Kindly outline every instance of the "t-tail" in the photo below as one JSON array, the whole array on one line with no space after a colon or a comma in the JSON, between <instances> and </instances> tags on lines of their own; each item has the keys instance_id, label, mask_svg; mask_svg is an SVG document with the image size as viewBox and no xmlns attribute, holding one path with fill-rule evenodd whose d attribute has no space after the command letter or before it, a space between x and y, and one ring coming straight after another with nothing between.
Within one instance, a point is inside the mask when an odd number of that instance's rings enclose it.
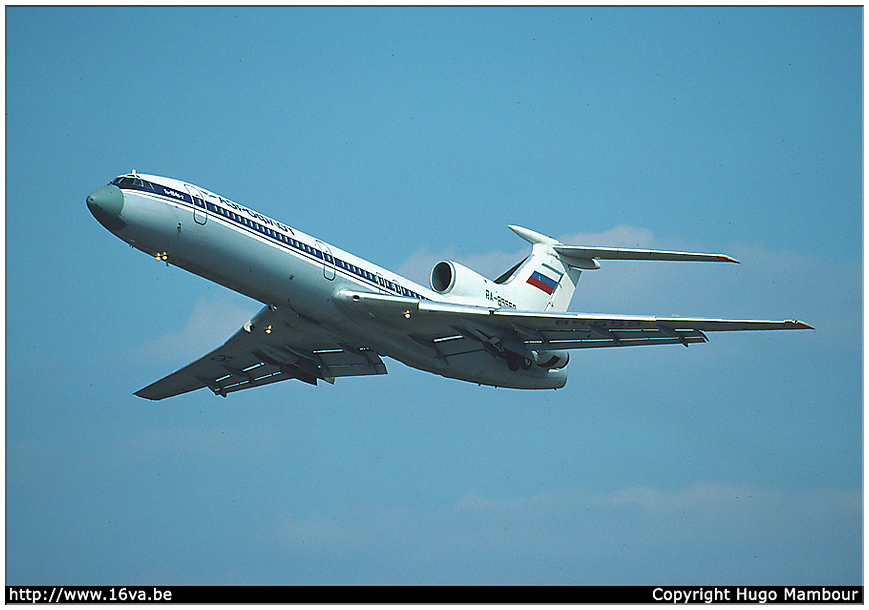
<instances>
[{"instance_id":1,"label":"t-tail","mask_svg":"<svg viewBox=\"0 0 869 610\"><path fill-rule=\"evenodd\" d=\"M522 227L511 225L510 229L532 244L532 255L514 267L497 280L504 294L518 309L530 311L546 311L563 312L567 310L576 288L582 270L600 269L599 259L614 260L689 261L702 262L739 262L724 254L707 254L652 250L578 246L564 244L552 238Z\"/></svg>"}]
</instances>

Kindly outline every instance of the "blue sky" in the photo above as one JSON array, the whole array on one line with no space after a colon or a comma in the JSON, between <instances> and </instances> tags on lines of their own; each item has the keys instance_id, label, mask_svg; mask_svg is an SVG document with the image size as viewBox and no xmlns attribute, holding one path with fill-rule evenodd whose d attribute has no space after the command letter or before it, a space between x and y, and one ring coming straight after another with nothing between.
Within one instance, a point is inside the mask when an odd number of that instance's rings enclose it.
<instances>
[{"instance_id":1,"label":"blue sky","mask_svg":"<svg viewBox=\"0 0 869 610\"><path fill-rule=\"evenodd\" d=\"M6 7L6 582L10 584L330 584L334 583L801 584L862 584L862 276L862 8L208 8ZM815 332L712 335L705 346L585 351L573 355L567 387L549 392L502 391L439 378L388 360L389 376L339 380L333 387L287 382L219 398L204 390L154 404L132 393L220 344L259 309L259 304L130 249L93 220L83 201L92 190L133 169L188 180L425 284L432 264L450 257L489 275L499 274L528 252L506 224L526 226L569 243L724 252L742 261L741 266L610 262L582 276L572 311L805 320Z\"/></svg>"}]
</instances>

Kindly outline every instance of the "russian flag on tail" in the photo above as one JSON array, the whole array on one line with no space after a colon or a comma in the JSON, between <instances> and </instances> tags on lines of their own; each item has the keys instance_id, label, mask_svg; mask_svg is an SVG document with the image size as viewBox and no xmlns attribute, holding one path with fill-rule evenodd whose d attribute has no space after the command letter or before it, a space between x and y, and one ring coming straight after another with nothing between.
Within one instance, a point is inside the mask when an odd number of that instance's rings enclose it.
<instances>
[{"instance_id":1,"label":"russian flag on tail","mask_svg":"<svg viewBox=\"0 0 869 610\"><path fill-rule=\"evenodd\" d=\"M558 285L558 280L554 280L538 271L534 271L527 280L527 283L542 290L550 295L554 292Z\"/></svg>"}]
</instances>

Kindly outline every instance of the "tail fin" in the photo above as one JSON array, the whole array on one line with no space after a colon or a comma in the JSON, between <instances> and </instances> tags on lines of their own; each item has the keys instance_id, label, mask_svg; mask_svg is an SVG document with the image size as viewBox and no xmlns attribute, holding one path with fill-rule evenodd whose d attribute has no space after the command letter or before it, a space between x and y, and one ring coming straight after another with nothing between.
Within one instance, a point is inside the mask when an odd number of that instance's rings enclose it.
<instances>
[{"instance_id":1,"label":"tail fin","mask_svg":"<svg viewBox=\"0 0 869 610\"><path fill-rule=\"evenodd\" d=\"M552 238L521 227L510 225L510 229L532 244L532 255L511 271L509 278L502 276L498 283L503 282L504 293L520 309L539 311L566 311L574 294L582 269L592 270L601 268L598 259L621 260L724 262L739 263L734 258L721 254L708 254L650 250L592 247L566 245Z\"/></svg>"},{"instance_id":2,"label":"tail fin","mask_svg":"<svg viewBox=\"0 0 869 610\"><path fill-rule=\"evenodd\" d=\"M532 311L566 311L570 303L580 277L580 268L568 264L554 248L561 243L548 237L521 227L509 226L512 230L532 244L532 255L519 265L509 278L505 278L503 290L507 297L520 309Z\"/></svg>"}]
</instances>

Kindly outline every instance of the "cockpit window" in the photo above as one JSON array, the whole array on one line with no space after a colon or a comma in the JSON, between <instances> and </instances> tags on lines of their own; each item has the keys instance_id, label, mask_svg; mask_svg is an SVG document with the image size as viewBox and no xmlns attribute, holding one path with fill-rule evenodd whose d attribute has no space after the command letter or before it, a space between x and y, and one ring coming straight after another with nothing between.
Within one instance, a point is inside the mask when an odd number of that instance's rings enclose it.
<instances>
[{"instance_id":1,"label":"cockpit window","mask_svg":"<svg viewBox=\"0 0 869 610\"><path fill-rule=\"evenodd\" d=\"M111 183L122 188L130 188L142 190L149 190L153 191L154 189L153 184L138 177L122 176L117 178Z\"/></svg>"}]
</instances>

